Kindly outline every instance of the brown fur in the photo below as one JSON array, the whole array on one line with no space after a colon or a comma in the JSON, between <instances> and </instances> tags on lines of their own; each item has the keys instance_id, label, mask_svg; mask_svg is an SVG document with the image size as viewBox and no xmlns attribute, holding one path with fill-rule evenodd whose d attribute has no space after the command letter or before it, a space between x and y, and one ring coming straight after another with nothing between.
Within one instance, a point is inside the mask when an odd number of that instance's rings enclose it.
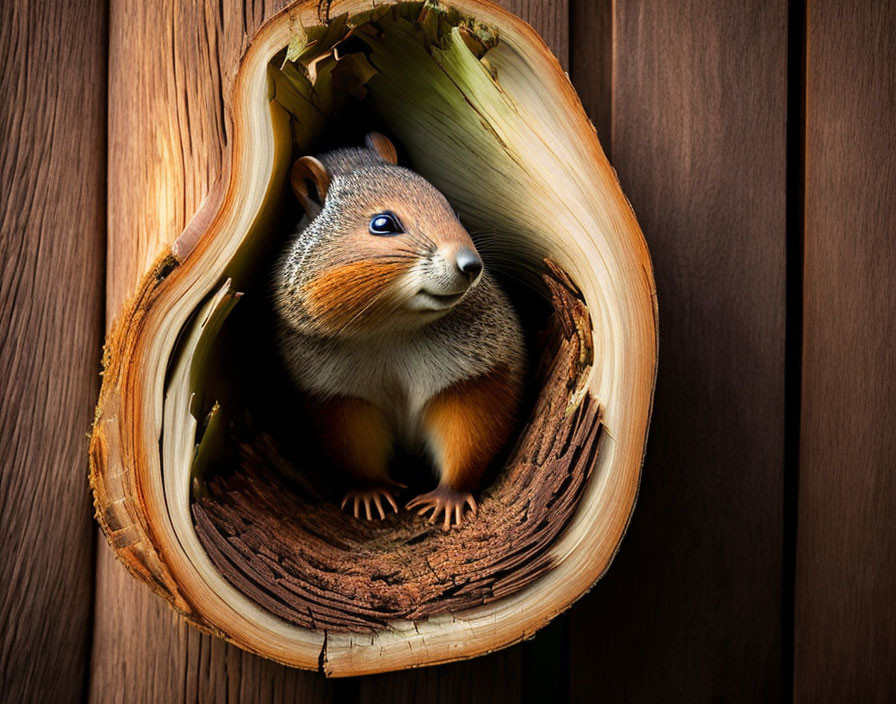
<instances>
[{"instance_id":1,"label":"brown fur","mask_svg":"<svg viewBox=\"0 0 896 704\"><path fill-rule=\"evenodd\" d=\"M389 481L388 462L392 453L393 436L387 419L382 411L372 403L356 398L337 397L323 401L313 409L313 423L329 455L339 464L341 469L356 479L370 482Z\"/></svg>"},{"instance_id":2,"label":"brown fur","mask_svg":"<svg viewBox=\"0 0 896 704\"><path fill-rule=\"evenodd\" d=\"M476 489L489 463L509 438L514 422L514 413L519 401L519 382L505 366L488 374L455 384L431 399L424 411L423 422L441 469L440 484L458 491L472 491Z\"/></svg>"}]
</instances>

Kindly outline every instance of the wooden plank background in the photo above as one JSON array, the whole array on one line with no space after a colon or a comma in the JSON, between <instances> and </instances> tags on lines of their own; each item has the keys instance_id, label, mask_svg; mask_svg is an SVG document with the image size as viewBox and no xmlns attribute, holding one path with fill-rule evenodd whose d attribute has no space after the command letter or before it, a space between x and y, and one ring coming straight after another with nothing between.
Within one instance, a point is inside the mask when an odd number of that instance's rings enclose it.
<instances>
[{"instance_id":1,"label":"wooden plank background","mask_svg":"<svg viewBox=\"0 0 896 704\"><path fill-rule=\"evenodd\" d=\"M577 608L571 626L572 698L582 702L611 677L615 685L600 698L620 702L693 701L772 701L780 694L780 636L785 333L785 212L787 69L787 3L781 0L735 5L706 0L665 3L615 2L610 148L622 185L642 225L654 262L660 311L660 363L653 419L637 513L617 559L605 578Z\"/></svg>"},{"instance_id":2,"label":"wooden plank background","mask_svg":"<svg viewBox=\"0 0 896 704\"><path fill-rule=\"evenodd\" d=\"M653 256L660 301L660 373L639 505L616 562L593 591L531 641L470 662L335 682L275 665L190 629L119 566L93 525L86 481L86 433L97 391L101 336L153 256L178 234L221 172L230 130L223 115L236 63L255 30L286 2L231 0L213 6L179 0L121 0L50 4L17 0L0 8L2 159L0 325L3 578L0 686L10 701L266 702L801 701L886 701L896 699L896 521L896 432L896 306L888 289L896 270L896 71L896 10L892 4L759 0L738 6L702 0L503 0L537 28L567 68L642 224Z\"/></svg>"},{"instance_id":3,"label":"wooden plank background","mask_svg":"<svg viewBox=\"0 0 896 704\"><path fill-rule=\"evenodd\" d=\"M93 603L95 525L92 516L85 459L88 433L99 388L99 351L103 335L103 286L106 196L106 17L100 0L43 3L14 0L0 3L0 278L0 566L0 638L0 699L11 702L63 702L81 699L87 685Z\"/></svg>"},{"instance_id":4,"label":"wooden plank background","mask_svg":"<svg viewBox=\"0 0 896 704\"><path fill-rule=\"evenodd\" d=\"M802 384L802 416L796 586L795 691L798 701L893 702L896 676L896 433L896 299L892 291L896 261L896 16L895 3L840 4L828 0L811 4L807 18L804 326Z\"/></svg>"}]
</instances>

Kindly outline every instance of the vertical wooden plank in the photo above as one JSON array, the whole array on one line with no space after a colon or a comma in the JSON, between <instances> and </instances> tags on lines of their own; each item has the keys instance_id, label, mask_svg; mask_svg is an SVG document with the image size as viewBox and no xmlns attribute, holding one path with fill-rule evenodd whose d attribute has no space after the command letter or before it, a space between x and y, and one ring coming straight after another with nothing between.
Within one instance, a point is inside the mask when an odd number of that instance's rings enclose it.
<instances>
[{"instance_id":1,"label":"vertical wooden plank","mask_svg":"<svg viewBox=\"0 0 896 704\"><path fill-rule=\"evenodd\" d=\"M896 157L896 5L892 3L839 3L819 0L808 6L803 363L795 633L795 699L808 702L841 701L886 702L896 700L896 522L896 433L892 427L896 412L896 311L893 289L896 284Z\"/></svg>"},{"instance_id":2,"label":"vertical wooden plank","mask_svg":"<svg viewBox=\"0 0 896 704\"><path fill-rule=\"evenodd\" d=\"M496 4L501 6L512 12L530 24L540 35L559 61L564 70L568 70L569 64L569 44L570 30L569 23L570 13L569 0L494 0Z\"/></svg>"},{"instance_id":3,"label":"vertical wooden plank","mask_svg":"<svg viewBox=\"0 0 896 704\"><path fill-rule=\"evenodd\" d=\"M612 134L612 77L614 38L613 27L613 0L570 0L570 76L586 111L593 123L604 151L611 160Z\"/></svg>"},{"instance_id":4,"label":"vertical wooden plank","mask_svg":"<svg viewBox=\"0 0 896 704\"><path fill-rule=\"evenodd\" d=\"M180 232L220 173L229 132L222 110L240 57L254 31L286 2L259 3L231 0L215 5L168 0L146 3L135 0L113 0L110 15L109 76L109 223L107 307L110 322L150 262ZM144 586L126 574L100 536L90 701L169 702L320 702L332 699L332 686L318 674L285 668L247 653L189 628Z\"/></svg>"},{"instance_id":5,"label":"vertical wooden plank","mask_svg":"<svg viewBox=\"0 0 896 704\"><path fill-rule=\"evenodd\" d=\"M495 654L457 663L359 678L359 704L438 702L442 704L486 704L494 702L518 702L522 701L521 682L522 649L519 645Z\"/></svg>"},{"instance_id":6,"label":"vertical wooden plank","mask_svg":"<svg viewBox=\"0 0 896 704\"><path fill-rule=\"evenodd\" d=\"M655 268L660 310L660 362L653 417L640 496L627 537L607 575L576 608L571 619L572 700L638 701L774 701L780 696L782 516L785 408L785 339L787 2L770 0L744 5L696 0L674 2L615 1L611 148L616 168L648 240ZM580 46L572 46L574 68Z\"/></svg>"},{"instance_id":7,"label":"vertical wooden plank","mask_svg":"<svg viewBox=\"0 0 896 704\"><path fill-rule=\"evenodd\" d=\"M86 440L99 383L99 356L103 325L106 104L106 9L102 1L47 3L20 1L0 3L0 191L0 459L0 532L3 538L0 578L2 592L0 676L4 701L80 701L88 667L93 581L93 519L86 474Z\"/></svg>"},{"instance_id":8,"label":"vertical wooden plank","mask_svg":"<svg viewBox=\"0 0 896 704\"><path fill-rule=\"evenodd\" d=\"M159 249L177 234L203 197L221 166L221 147L228 137L219 104L226 99L230 72L249 35L277 8L248 9L236 2L214 10L175 2L147 5L127 0L112 3L110 50L110 173L108 310L113 316ZM333 687L313 674L286 671L187 629L160 603L126 575L102 545L98 568L96 631L91 688L92 701L114 700L123 696L148 701L191 699L199 701L268 700L273 691L275 700L319 701L332 695ZM382 691L391 702L410 686L425 691L453 692L462 701L491 692L507 701L519 700L521 653L517 648L483 660L414 673L334 686L345 696L365 698ZM521 2L529 20L547 37L565 65L567 60L566 2ZM220 85L206 80L224 68L224 77Z\"/></svg>"},{"instance_id":9,"label":"vertical wooden plank","mask_svg":"<svg viewBox=\"0 0 896 704\"><path fill-rule=\"evenodd\" d=\"M396 704L425 701L476 703L499 701L507 704L531 700L524 689L528 679L523 667L541 663L545 657L544 649L532 646L536 642L546 640L542 633L532 641L472 660L416 670L358 678L359 703L392 702ZM569 67L569 0L498 0L497 3L524 19L537 30L565 69ZM561 662L543 662L548 666L542 673L556 671L561 681L554 683L553 695L567 690L567 678ZM565 630L565 617L560 617L564 624L559 627Z\"/></svg>"}]
</instances>

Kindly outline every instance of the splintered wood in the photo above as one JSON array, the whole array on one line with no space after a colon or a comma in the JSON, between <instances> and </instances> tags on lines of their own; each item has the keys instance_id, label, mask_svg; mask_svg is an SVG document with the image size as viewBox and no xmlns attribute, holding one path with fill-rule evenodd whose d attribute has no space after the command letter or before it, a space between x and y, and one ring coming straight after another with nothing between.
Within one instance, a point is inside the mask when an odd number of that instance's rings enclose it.
<instances>
[{"instance_id":1,"label":"splintered wood","mask_svg":"<svg viewBox=\"0 0 896 704\"><path fill-rule=\"evenodd\" d=\"M582 389L593 360L590 316L577 289L564 273L548 261L550 273L544 277L552 294L554 310L546 334L547 341L537 376L541 391L530 417L503 470L481 496L478 516L447 532L406 510L380 521L359 520L341 511L311 474L304 475L289 465L272 438L262 434L241 445L241 465L238 470L213 477L192 507L198 537L217 568L235 586L267 610L302 627L335 631L370 631L387 628L392 619L418 619L486 604L523 588L552 567L551 546L570 521L597 454L601 430L600 404Z\"/></svg>"}]
</instances>

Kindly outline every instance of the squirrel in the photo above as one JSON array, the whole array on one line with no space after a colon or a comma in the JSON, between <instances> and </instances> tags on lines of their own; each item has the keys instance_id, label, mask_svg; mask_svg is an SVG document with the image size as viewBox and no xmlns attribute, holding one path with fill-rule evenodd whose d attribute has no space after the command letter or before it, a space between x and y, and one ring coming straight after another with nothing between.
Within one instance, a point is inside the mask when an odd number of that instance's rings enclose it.
<instances>
[{"instance_id":1,"label":"squirrel","mask_svg":"<svg viewBox=\"0 0 896 704\"><path fill-rule=\"evenodd\" d=\"M275 263L273 294L279 349L291 379L308 399L310 422L326 453L347 475L353 488L345 494L340 509L351 503L356 519L362 504L367 520L374 518L373 507L383 519L390 506L397 514L396 491L405 487L389 477L389 463L396 446L428 454L439 478L437 487L405 504L434 523L441 515L444 530L460 523L468 506L474 517L479 509L474 497L486 468L510 438L521 400L525 366L525 350L520 322L511 304L484 265L471 238L444 196L419 174L398 165L396 146L383 134L371 132L362 147L346 147L296 160L289 175L293 191L307 214Z\"/></svg>"}]
</instances>

